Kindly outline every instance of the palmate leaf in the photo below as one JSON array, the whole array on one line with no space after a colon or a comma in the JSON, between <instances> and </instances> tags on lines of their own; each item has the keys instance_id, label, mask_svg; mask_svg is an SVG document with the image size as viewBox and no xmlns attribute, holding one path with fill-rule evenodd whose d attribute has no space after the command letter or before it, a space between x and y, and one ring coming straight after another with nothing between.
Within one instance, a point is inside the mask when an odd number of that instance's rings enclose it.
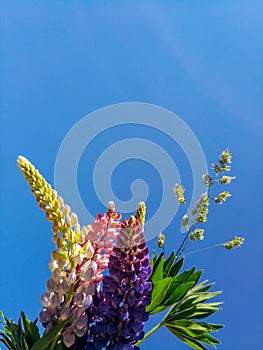
<instances>
[{"instance_id":1,"label":"palmate leaf","mask_svg":"<svg viewBox=\"0 0 263 350\"><path fill-rule=\"evenodd\" d=\"M207 280L189 290L186 294L184 298L174 304L162 322L165 327L180 339L193 348L199 350L203 350L207 348L203 344L214 346L219 343L220 343L218 339L211 336L210 332L217 332L219 328L224 326L217 324L213 324L197 321L207 317L219 310L219 306L222 302L207 303L205 302L221 293L219 292L206 292L213 284L207 284Z\"/></svg>"},{"instance_id":2,"label":"palmate leaf","mask_svg":"<svg viewBox=\"0 0 263 350\"><path fill-rule=\"evenodd\" d=\"M151 314L155 314L169 308L171 308L159 326L164 326L185 343L191 347L198 350L206 350L205 344L213 346L221 342L209 333L216 332L224 326L202 322L200 321L219 310L220 302L208 303L208 300L217 296L220 292L207 292L213 286L213 282L209 284L207 280L198 284L203 271L195 271L194 267L179 273L183 263L183 258L177 261L174 252L165 261L163 253L158 257L156 252L153 260L151 261L153 272L151 280L153 284L151 304L145 309Z\"/></svg>"},{"instance_id":3,"label":"palmate leaf","mask_svg":"<svg viewBox=\"0 0 263 350\"><path fill-rule=\"evenodd\" d=\"M206 349L202 343L209 344L207 345L214 346L220 342L217 338L210 336L209 332L217 331L217 329L222 326L218 324L216 328L207 323L200 323L184 319L186 320L176 320L173 322L171 322L164 325L175 335L180 339L195 349Z\"/></svg>"},{"instance_id":4,"label":"palmate leaf","mask_svg":"<svg viewBox=\"0 0 263 350\"><path fill-rule=\"evenodd\" d=\"M183 264L183 258L175 262L176 257L173 251L170 256L166 261L164 258L164 252L158 257L156 251L154 257L152 260L152 264L153 272L151 276L151 280L153 285L152 294L152 299L151 303L146 310L152 314L155 314L164 310L172 306L176 302L182 299L187 292L191 288L197 284L201 275L202 271L195 272L195 268L185 271L178 275L178 271L179 272ZM155 296L158 295L158 298ZM168 280L170 281L168 284Z\"/></svg>"}]
</instances>

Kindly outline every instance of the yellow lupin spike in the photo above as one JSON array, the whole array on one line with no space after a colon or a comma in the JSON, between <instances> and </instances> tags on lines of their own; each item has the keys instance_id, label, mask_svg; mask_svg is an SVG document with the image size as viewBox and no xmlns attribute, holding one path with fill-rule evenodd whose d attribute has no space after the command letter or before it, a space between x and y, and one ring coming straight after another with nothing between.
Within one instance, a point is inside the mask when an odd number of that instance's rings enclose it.
<instances>
[{"instance_id":1,"label":"yellow lupin spike","mask_svg":"<svg viewBox=\"0 0 263 350\"><path fill-rule=\"evenodd\" d=\"M138 208L135 215L136 220L138 220L139 221L141 226L144 226L146 211L146 206L144 202L140 202L138 206Z\"/></svg>"},{"instance_id":2,"label":"yellow lupin spike","mask_svg":"<svg viewBox=\"0 0 263 350\"><path fill-rule=\"evenodd\" d=\"M58 196L56 191L52 187L32 164L29 160L22 156L19 156L17 161L18 165L30 187L41 209L45 211L48 220L53 223L52 230L56 238L60 232L63 238L68 240L68 244L72 244L78 241L79 231L80 231L78 221L77 215L71 212L70 207L65 204L62 198Z\"/></svg>"},{"instance_id":3,"label":"yellow lupin spike","mask_svg":"<svg viewBox=\"0 0 263 350\"><path fill-rule=\"evenodd\" d=\"M47 182L35 167L31 164L29 160L22 156L19 156L17 162L20 169L25 177L26 180L30 186L32 192L35 196L36 200L39 204L40 208L46 212L47 219L52 222L54 222L62 216L61 207L61 199L58 198L57 193Z\"/></svg>"},{"instance_id":4,"label":"yellow lupin spike","mask_svg":"<svg viewBox=\"0 0 263 350\"><path fill-rule=\"evenodd\" d=\"M94 254L94 250L89 240L87 242L84 238L83 227L80 231L80 226L78 222L78 218L76 214L71 212L70 207L64 203L63 199L57 195L57 193L32 164L25 157L19 156L17 161L18 165L31 188L32 192L35 196L40 208L46 212L46 216L49 221L53 223L52 232L53 230L53 240L56 245L57 250L53 251L52 256L52 260L49 265L52 273L52 280L57 277L53 275L59 270L63 278L68 278L66 270L77 273L76 266L81 263L82 255L91 260ZM65 298L66 303L70 303L72 301L75 281L67 281L71 285Z\"/></svg>"}]
</instances>

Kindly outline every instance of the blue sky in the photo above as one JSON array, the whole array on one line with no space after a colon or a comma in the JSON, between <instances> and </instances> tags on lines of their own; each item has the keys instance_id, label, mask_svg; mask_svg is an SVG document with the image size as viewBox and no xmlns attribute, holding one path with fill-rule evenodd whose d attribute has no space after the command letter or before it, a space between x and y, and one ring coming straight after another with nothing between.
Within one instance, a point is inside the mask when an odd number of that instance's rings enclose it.
<instances>
[{"instance_id":1,"label":"blue sky","mask_svg":"<svg viewBox=\"0 0 263 350\"><path fill-rule=\"evenodd\" d=\"M223 1L190 0L158 1L28 1L1 0L1 76L0 81L1 117L1 180L0 184L1 222L0 247L1 251L0 306L8 317L16 318L22 308L33 320L40 310L39 297L45 289L45 281L49 278L48 263L52 245L50 225L38 208L16 165L16 159L19 154L26 156L38 167L49 182L54 183L54 167L59 148L68 131L84 116L102 107L123 102L142 102L160 106L178 115L192 130L200 142L208 163L215 161L223 148L229 148L233 155L232 173L238 177L231 187L232 196L225 206L211 208L206 229L206 238L198 248L225 241L236 234L246 237L243 248L230 253L220 248L189 256L185 265L204 269L204 277L216 283L215 289L222 290L223 310L212 319L227 326L218 334L222 342L221 349L259 349L262 318L262 253L263 243L260 220L262 208L262 81L263 50L261 40L263 32L262 23L262 1ZM85 203L93 213L104 209L93 191L87 199L91 184L93 157L109 144L135 135L155 141L167 150L176 163L185 187L192 189L191 170L182 151L169 139L149 128L119 128L111 130L89 145L83 154L78 171L79 189ZM148 165L136 159L117 168L112 184L117 196L127 201L129 185L132 178L143 177L150 187L149 207L149 216L159 207L156 203L160 200L160 176ZM165 330L160 330L143 344L142 349L163 348L168 350L176 348L188 349ZM177 247L182 237L178 224L183 213L178 212L178 216L166 230L169 247ZM151 241L149 245L152 250L157 242Z\"/></svg>"}]
</instances>

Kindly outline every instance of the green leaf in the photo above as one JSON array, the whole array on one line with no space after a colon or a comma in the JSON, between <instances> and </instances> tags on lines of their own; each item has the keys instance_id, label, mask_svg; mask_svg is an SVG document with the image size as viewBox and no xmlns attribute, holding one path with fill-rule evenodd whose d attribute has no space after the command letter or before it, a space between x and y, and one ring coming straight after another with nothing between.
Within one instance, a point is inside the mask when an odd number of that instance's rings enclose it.
<instances>
[{"instance_id":1,"label":"green leaf","mask_svg":"<svg viewBox=\"0 0 263 350\"><path fill-rule=\"evenodd\" d=\"M176 308L174 311L178 312L184 309L187 309L191 307L196 304L202 303L208 300L209 299L214 297L220 294L222 292L217 292L209 293L205 292L202 292L198 293L190 293L179 303L177 303Z\"/></svg>"},{"instance_id":2,"label":"green leaf","mask_svg":"<svg viewBox=\"0 0 263 350\"><path fill-rule=\"evenodd\" d=\"M216 328L211 325L207 323L200 323L193 321L183 319L185 320L175 320L172 322L165 323L165 326L171 331L178 336L180 335L182 338L190 340L196 340L203 343L213 346L220 343L220 341L209 334L209 332L213 331L217 331L218 326L217 328ZM219 326L220 328L220 325L216 325Z\"/></svg>"},{"instance_id":3,"label":"green leaf","mask_svg":"<svg viewBox=\"0 0 263 350\"><path fill-rule=\"evenodd\" d=\"M151 280L153 284L157 282L158 281L162 280L163 276L163 272L164 258L164 253L162 253L158 258L155 263L153 267L153 272L151 276Z\"/></svg>"},{"instance_id":4,"label":"green leaf","mask_svg":"<svg viewBox=\"0 0 263 350\"><path fill-rule=\"evenodd\" d=\"M206 343L211 345L214 346L213 344L219 344L221 343L220 340L214 337L210 334L206 334L208 335L206 337L207 341L203 340L203 342L207 342Z\"/></svg>"},{"instance_id":5,"label":"green leaf","mask_svg":"<svg viewBox=\"0 0 263 350\"><path fill-rule=\"evenodd\" d=\"M163 311L167 309L169 306L160 305L160 306L155 307L153 311L150 312L150 314L155 314Z\"/></svg>"},{"instance_id":6,"label":"green leaf","mask_svg":"<svg viewBox=\"0 0 263 350\"><path fill-rule=\"evenodd\" d=\"M191 274L187 279L188 283L190 281L196 282L194 284L195 286L198 282L201 276L203 271L202 270L198 270L200 271L197 271Z\"/></svg>"},{"instance_id":7,"label":"green leaf","mask_svg":"<svg viewBox=\"0 0 263 350\"><path fill-rule=\"evenodd\" d=\"M157 250L153 250L153 255L150 261L150 264L153 269L154 263L155 265L157 258L158 260L158 255L156 251Z\"/></svg>"},{"instance_id":8,"label":"green leaf","mask_svg":"<svg viewBox=\"0 0 263 350\"><path fill-rule=\"evenodd\" d=\"M16 324L12 322L11 328L12 336L15 342L15 344L18 350L28 350L28 346L26 349L23 349L24 343L24 336L21 324L21 318L19 318L18 323L19 324Z\"/></svg>"},{"instance_id":9,"label":"green leaf","mask_svg":"<svg viewBox=\"0 0 263 350\"><path fill-rule=\"evenodd\" d=\"M164 261L163 272L163 277L166 278L164 277L169 277L169 274L172 266L174 262L176 256L175 255L174 251L173 251L168 259Z\"/></svg>"},{"instance_id":10,"label":"green leaf","mask_svg":"<svg viewBox=\"0 0 263 350\"><path fill-rule=\"evenodd\" d=\"M178 300L182 299L182 297L178 297L178 294L182 294L182 296L184 296L188 290L197 284L202 272L201 270L194 273L194 269L192 269L188 271L185 271L179 275L174 277L173 278L171 284L167 293L167 299L165 303L165 305L171 305L178 301ZM186 284L187 282L187 287L182 287Z\"/></svg>"},{"instance_id":11,"label":"green leaf","mask_svg":"<svg viewBox=\"0 0 263 350\"><path fill-rule=\"evenodd\" d=\"M52 328L46 333L45 333L43 337L38 340L34 345L31 350L45 350L48 346L54 339L54 338L58 336L62 329L69 323L70 319L68 319L58 323L57 325Z\"/></svg>"},{"instance_id":12,"label":"green leaf","mask_svg":"<svg viewBox=\"0 0 263 350\"><path fill-rule=\"evenodd\" d=\"M178 332L185 336L187 336L198 340L206 333L206 329L201 327L199 329L198 324L197 322L194 328L194 325L193 327L194 322L187 320L179 320L173 323L165 323L165 326L169 328L174 330L174 332ZM185 321L182 323L180 325L179 321ZM188 321L189 322L184 322L186 321Z\"/></svg>"},{"instance_id":13,"label":"green leaf","mask_svg":"<svg viewBox=\"0 0 263 350\"><path fill-rule=\"evenodd\" d=\"M174 288L184 283L185 282L187 282L189 277L194 273L195 269L196 268L192 268L192 269L184 271L180 274L178 275L173 277L172 280L173 288Z\"/></svg>"},{"instance_id":14,"label":"green leaf","mask_svg":"<svg viewBox=\"0 0 263 350\"><path fill-rule=\"evenodd\" d=\"M195 286L192 290L192 291L197 292L205 292L209 289L215 284L213 283L209 284L205 284L209 281L207 280L204 281Z\"/></svg>"},{"instance_id":15,"label":"green leaf","mask_svg":"<svg viewBox=\"0 0 263 350\"><path fill-rule=\"evenodd\" d=\"M23 311L21 311L21 318L23 323L23 327L24 327L26 341L30 349L38 340L40 339L39 330L36 324L35 323L30 321L27 317Z\"/></svg>"},{"instance_id":16,"label":"green leaf","mask_svg":"<svg viewBox=\"0 0 263 350\"><path fill-rule=\"evenodd\" d=\"M163 304L170 306L172 305L183 298L189 290L194 284L194 282L188 282L174 289L170 292L170 287L167 293L168 297L165 301L165 303Z\"/></svg>"},{"instance_id":17,"label":"green leaf","mask_svg":"<svg viewBox=\"0 0 263 350\"><path fill-rule=\"evenodd\" d=\"M186 344L193 348L193 349L200 350L206 350L208 349L199 342L199 341L194 339L190 337L190 338L185 336L179 332L173 330L168 327L167 327L170 331L180 339Z\"/></svg>"},{"instance_id":18,"label":"green leaf","mask_svg":"<svg viewBox=\"0 0 263 350\"><path fill-rule=\"evenodd\" d=\"M8 336L1 331L0 332L0 336L3 338L0 338L0 342L2 342L7 348L11 350L15 350L17 349L15 345L12 342Z\"/></svg>"},{"instance_id":19,"label":"green leaf","mask_svg":"<svg viewBox=\"0 0 263 350\"><path fill-rule=\"evenodd\" d=\"M153 287L152 294L151 304L148 307L147 305L146 311L151 313L155 313L154 311L157 306L160 306L163 300L164 299L171 282L171 278L169 276L168 278L162 279L162 280L155 283Z\"/></svg>"},{"instance_id":20,"label":"green leaf","mask_svg":"<svg viewBox=\"0 0 263 350\"><path fill-rule=\"evenodd\" d=\"M1 336L0 341L6 345L8 349L15 350L30 350L33 345L39 338L38 328L34 323L29 321L26 316L22 311L21 315L18 320L18 324L14 323L11 319L10 321L4 317L3 313L1 311L0 315L4 321L4 330L0 332Z\"/></svg>"},{"instance_id":21,"label":"green leaf","mask_svg":"<svg viewBox=\"0 0 263 350\"><path fill-rule=\"evenodd\" d=\"M186 344L197 350L207 350L204 344L213 346L221 342L210 334L212 332L217 332L222 325L211 324L199 321L199 319L203 319L209 316L219 310L219 306L222 302L207 303L205 302L221 293L222 292L207 292L214 284L208 284L208 281L204 281L198 284L202 271L195 271L195 268L184 271L178 275L172 276L172 270L175 265L171 262L174 256L170 255L168 259L164 261L163 270L163 275L170 275L153 284L152 299L152 303L145 309L152 314L162 311L166 308L171 307L168 313L159 325L163 325ZM166 285L162 284L166 279ZM161 260L157 263L161 265Z\"/></svg>"},{"instance_id":22,"label":"green leaf","mask_svg":"<svg viewBox=\"0 0 263 350\"><path fill-rule=\"evenodd\" d=\"M182 258L179 260L175 263L174 263L169 272L169 276L173 277L176 276L182 267L184 262L184 259Z\"/></svg>"},{"instance_id":23,"label":"green leaf","mask_svg":"<svg viewBox=\"0 0 263 350\"><path fill-rule=\"evenodd\" d=\"M199 324L203 325L203 324L207 326L205 327L209 327L210 331L209 329L209 332L217 332L218 330L219 329L224 327L224 325L220 324L213 324L209 323L199 322Z\"/></svg>"},{"instance_id":24,"label":"green leaf","mask_svg":"<svg viewBox=\"0 0 263 350\"><path fill-rule=\"evenodd\" d=\"M222 303L218 302L216 303L202 304L204 303L194 305L191 307L173 315L172 317L171 312L169 316L168 316L170 321L170 319L198 319L207 317L219 310L218 305Z\"/></svg>"}]
</instances>

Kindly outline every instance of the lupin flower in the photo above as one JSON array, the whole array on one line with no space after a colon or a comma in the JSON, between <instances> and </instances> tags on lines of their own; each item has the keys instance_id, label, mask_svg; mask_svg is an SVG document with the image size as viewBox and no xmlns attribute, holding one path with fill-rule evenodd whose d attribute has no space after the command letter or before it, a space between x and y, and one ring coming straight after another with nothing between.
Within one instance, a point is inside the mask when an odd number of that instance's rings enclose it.
<instances>
[{"instance_id":1,"label":"lupin flower","mask_svg":"<svg viewBox=\"0 0 263 350\"><path fill-rule=\"evenodd\" d=\"M100 349L104 347L111 350L127 350L140 349L134 344L144 337L144 322L148 320L149 315L145 310L146 306L150 304L150 298L149 293L152 287L149 277L152 271L149 260L149 252L146 243L143 228L136 218L141 217L138 212L141 211L142 204L138 210L135 217L131 216L129 220L124 220L116 241L116 247L113 248L114 255L110 255L109 268L109 276L105 276L103 280L103 290L94 297L94 305L93 309L94 323L90 330L90 336L85 349Z\"/></svg>"},{"instance_id":2,"label":"lupin flower","mask_svg":"<svg viewBox=\"0 0 263 350\"><path fill-rule=\"evenodd\" d=\"M41 298L41 303L44 309L40 312L39 319L48 331L60 321L70 318L70 326L65 329L63 333L63 339L64 343L68 348L75 343L76 336L81 337L87 332L88 326L88 319L86 314L86 310L92 302L92 297L97 289L102 278L103 271L107 268L109 260L109 254L111 254L113 246L113 239L116 235L115 229L108 229L114 219L119 219L114 209L114 204L110 206L108 213L104 216L98 215L97 219L92 226L84 227L80 228L76 214L72 213L70 207L64 203L62 198L58 196L56 191L47 182L35 167L25 157L18 157L18 164L27 181L31 187L32 191L35 196L40 208L44 210L49 221L53 223L53 238L56 248L51 255L52 259L49 266L53 276L47 281L47 289L48 293L44 293Z\"/></svg>"}]
</instances>

